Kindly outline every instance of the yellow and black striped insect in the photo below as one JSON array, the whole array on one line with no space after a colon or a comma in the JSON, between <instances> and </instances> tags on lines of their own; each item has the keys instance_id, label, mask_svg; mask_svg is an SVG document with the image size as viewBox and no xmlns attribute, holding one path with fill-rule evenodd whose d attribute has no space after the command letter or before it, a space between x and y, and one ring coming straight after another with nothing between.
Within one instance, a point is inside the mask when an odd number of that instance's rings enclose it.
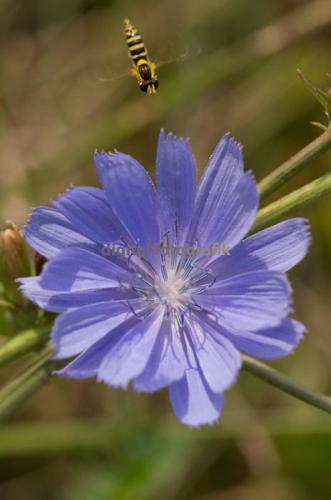
<instances>
[{"instance_id":1,"label":"yellow and black striped insect","mask_svg":"<svg viewBox=\"0 0 331 500\"><path fill-rule=\"evenodd\" d=\"M140 35L135 27L131 23L128 19L124 19L124 28L128 49L128 53L133 65L132 73L137 79L140 89L144 92L150 95L155 94L159 84L156 72L156 64L150 61L146 48Z\"/></svg>"}]
</instances>

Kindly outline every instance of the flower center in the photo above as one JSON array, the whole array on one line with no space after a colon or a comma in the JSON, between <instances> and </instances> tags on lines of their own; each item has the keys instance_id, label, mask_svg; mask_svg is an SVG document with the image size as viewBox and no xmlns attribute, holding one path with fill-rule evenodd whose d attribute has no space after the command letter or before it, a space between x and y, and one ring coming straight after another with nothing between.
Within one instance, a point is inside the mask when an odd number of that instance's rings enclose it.
<instances>
[{"instance_id":1,"label":"flower center","mask_svg":"<svg viewBox=\"0 0 331 500\"><path fill-rule=\"evenodd\" d=\"M186 288L186 284L184 279L182 278L181 274L172 269L167 271L166 279L161 276L156 275L155 280L155 290L160 299L162 303L166 304L169 308L174 309L178 309L184 306L189 302L190 298L190 293Z\"/></svg>"},{"instance_id":2,"label":"flower center","mask_svg":"<svg viewBox=\"0 0 331 500\"><path fill-rule=\"evenodd\" d=\"M131 259L131 263L135 271L132 283L132 287L140 296L143 300L140 307L142 317L155 307L160 306L164 307L165 317L175 321L179 326L183 326L187 314L194 310L199 310L203 309L196 303L196 297L211 287L214 283L215 279L209 270L200 265L191 257L184 259L175 253L162 259L160 271L158 272L144 259L135 258Z\"/></svg>"}]
</instances>

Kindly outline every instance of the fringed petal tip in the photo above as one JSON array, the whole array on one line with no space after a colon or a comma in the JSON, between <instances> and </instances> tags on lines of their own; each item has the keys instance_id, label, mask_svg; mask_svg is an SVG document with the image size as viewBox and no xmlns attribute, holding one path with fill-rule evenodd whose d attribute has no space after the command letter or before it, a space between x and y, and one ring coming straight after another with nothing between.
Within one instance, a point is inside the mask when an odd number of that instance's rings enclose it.
<instances>
[{"instance_id":1,"label":"fringed petal tip","mask_svg":"<svg viewBox=\"0 0 331 500\"><path fill-rule=\"evenodd\" d=\"M108 387L112 387L113 388L126 390L132 385L132 381L131 381L111 382L98 374L97 373L96 379L95 379L98 384L102 384Z\"/></svg>"},{"instance_id":2,"label":"fringed petal tip","mask_svg":"<svg viewBox=\"0 0 331 500\"><path fill-rule=\"evenodd\" d=\"M234 137L230 134L232 133L228 131L222 136L216 147L210 156L210 160L218 151L218 147L223 146L225 142L226 143L235 148L233 149L238 149L239 153L242 154L243 150L243 145L234 139Z\"/></svg>"},{"instance_id":3,"label":"fringed petal tip","mask_svg":"<svg viewBox=\"0 0 331 500\"><path fill-rule=\"evenodd\" d=\"M223 138L225 138L234 145L239 148L242 153L243 150L243 146L240 142L236 141L234 137L232 136L230 131L229 131L224 134Z\"/></svg>"},{"instance_id":4,"label":"fringed petal tip","mask_svg":"<svg viewBox=\"0 0 331 500\"><path fill-rule=\"evenodd\" d=\"M62 191L54 198L49 199L49 202L51 206L57 208L58 201L62 198L63 198L69 195L75 188L79 188L79 186L77 186L71 183L68 187L68 188L63 191Z\"/></svg>"},{"instance_id":5,"label":"fringed petal tip","mask_svg":"<svg viewBox=\"0 0 331 500\"><path fill-rule=\"evenodd\" d=\"M298 321L291 318L290 317L288 321L292 324L294 335L296 337L293 341L292 345L289 349L287 355L293 355L297 349L298 349L301 342L304 338L305 336L308 332L308 330L304 324Z\"/></svg>"},{"instance_id":6,"label":"fringed petal tip","mask_svg":"<svg viewBox=\"0 0 331 500\"><path fill-rule=\"evenodd\" d=\"M190 143L190 138L188 137L178 136L172 132L168 132L167 134L163 128L160 130L159 139L159 140L163 139L161 140L167 141L169 138L170 140L172 139L176 141L179 141L183 143L188 144Z\"/></svg>"},{"instance_id":7,"label":"fringed petal tip","mask_svg":"<svg viewBox=\"0 0 331 500\"><path fill-rule=\"evenodd\" d=\"M212 423L218 420L223 409L224 399L223 393L214 393L207 384L200 369L194 369L190 368L186 370L185 375L182 379L174 383L169 386L169 398L176 417L184 424L193 428Z\"/></svg>"},{"instance_id":8,"label":"fringed petal tip","mask_svg":"<svg viewBox=\"0 0 331 500\"><path fill-rule=\"evenodd\" d=\"M306 248L306 252L307 252L312 243L312 239L313 239L312 233L311 226L308 219L306 218L297 218L298 222L301 222L302 224L302 229L304 234L306 238L306 243L307 247Z\"/></svg>"},{"instance_id":9,"label":"fringed petal tip","mask_svg":"<svg viewBox=\"0 0 331 500\"><path fill-rule=\"evenodd\" d=\"M14 279L16 284L17 282L19 291L33 302L35 302L34 300L33 293L35 289L35 288L40 286L40 281L39 277L35 276L31 276L33 277L21 277Z\"/></svg>"},{"instance_id":10,"label":"fringed petal tip","mask_svg":"<svg viewBox=\"0 0 331 500\"><path fill-rule=\"evenodd\" d=\"M30 225L31 221L32 217L33 219L34 214L40 207L35 207L28 213L26 222L23 225L21 231L22 229L22 233L24 237L25 238L26 238L26 234Z\"/></svg>"},{"instance_id":11,"label":"fringed petal tip","mask_svg":"<svg viewBox=\"0 0 331 500\"><path fill-rule=\"evenodd\" d=\"M132 160L131 156L119 151L115 149L112 151L107 151L103 150L100 152L96 150L95 149L94 155L94 159L97 169L102 168L111 167L112 162L117 159L121 161Z\"/></svg>"},{"instance_id":12,"label":"fringed petal tip","mask_svg":"<svg viewBox=\"0 0 331 500\"><path fill-rule=\"evenodd\" d=\"M71 373L66 367L63 368L58 370L54 370L52 373L52 375L60 377L76 379L84 379L93 377L94 376L88 373L82 373L84 372L78 373L76 371L73 373Z\"/></svg>"},{"instance_id":13,"label":"fringed petal tip","mask_svg":"<svg viewBox=\"0 0 331 500\"><path fill-rule=\"evenodd\" d=\"M198 430L204 427L208 427L211 428L216 426L219 422L222 416L220 413L219 415L215 416L215 418L208 421L194 424L190 423L187 423L183 421L181 422L186 425L189 429L194 430Z\"/></svg>"}]
</instances>

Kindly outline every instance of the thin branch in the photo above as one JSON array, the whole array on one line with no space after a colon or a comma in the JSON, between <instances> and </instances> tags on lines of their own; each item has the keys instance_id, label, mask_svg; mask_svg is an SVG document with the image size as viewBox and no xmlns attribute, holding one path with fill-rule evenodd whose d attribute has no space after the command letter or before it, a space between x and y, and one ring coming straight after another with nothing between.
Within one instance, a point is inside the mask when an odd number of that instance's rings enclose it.
<instances>
[{"instance_id":1,"label":"thin branch","mask_svg":"<svg viewBox=\"0 0 331 500\"><path fill-rule=\"evenodd\" d=\"M34 329L30 329L23 332L17 335L3 344L0 348L0 367L16 359L22 355L26 353L35 349L39 349L43 347L46 342L48 338L49 331L49 327L45 328Z\"/></svg>"},{"instance_id":2,"label":"thin branch","mask_svg":"<svg viewBox=\"0 0 331 500\"><path fill-rule=\"evenodd\" d=\"M331 191L331 174L329 173L296 190L261 209L258 213L253 230L254 232L276 222L291 210L298 208L313 202L323 195Z\"/></svg>"},{"instance_id":3,"label":"thin branch","mask_svg":"<svg viewBox=\"0 0 331 500\"><path fill-rule=\"evenodd\" d=\"M54 363L50 361L50 353L46 352L40 357L37 362L25 371L11 383L0 392L0 421L3 420L11 415L31 396L45 383L50 379L54 367Z\"/></svg>"},{"instance_id":4,"label":"thin branch","mask_svg":"<svg viewBox=\"0 0 331 500\"><path fill-rule=\"evenodd\" d=\"M296 154L287 160L259 183L260 200L262 200L283 185L290 179L304 169L305 166L331 148L331 131L326 131L321 135Z\"/></svg>"},{"instance_id":5,"label":"thin branch","mask_svg":"<svg viewBox=\"0 0 331 500\"><path fill-rule=\"evenodd\" d=\"M289 377L263 363L249 357L243 355L243 368L264 381L276 387L282 391L296 398L322 410L328 413L331 413L331 397L326 396L312 391L303 385L299 384Z\"/></svg>"}]
</instances>

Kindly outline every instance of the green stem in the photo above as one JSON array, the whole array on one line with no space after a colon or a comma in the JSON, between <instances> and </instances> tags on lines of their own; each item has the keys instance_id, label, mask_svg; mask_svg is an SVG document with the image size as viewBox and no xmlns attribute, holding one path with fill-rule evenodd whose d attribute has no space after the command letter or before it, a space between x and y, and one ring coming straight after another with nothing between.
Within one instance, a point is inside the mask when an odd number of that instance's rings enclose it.
<instances>
[{"instance_id":1,"label":"green stem","mask_svg":"<svg viewBox=\"0 0 331 500\"><path fill-rule=\"evenodd\" d=\"M278 221L283 216L292 209L300 207L313 202L323 195L331 191L331 174L329 173L296 190L261 209L258 213L253 230L254 232Z\"/></svg>"},{"instance_id":2,"label":"green stem","mask_svg":"<svg viewBox=\"0 0 331 500\"><path fill-rule=\"evenodd\" d=\"M16 359L20 356L32 350L42 348L47 341L49 332L49 328L43 327L45 328L34 329L30 329L23 332L8 341L0 347L0 367Z\"/></svg>"},{"instance_id":3,"label":"green stem","mask_svg":"<svg viewBox=\"0 0 331 500\"><path fill-rule=\"evenodd\" d=\"M258 361L246 356L243 356L243 368L264 381L276 387L282 391L294 397L320 409L328 413L331 413L331 398L322 394L316 393L302 385L294 381L289 377L270 367Z\"/></svg>"},{"instance_id":4,"label":"green stem","mask_svg":"<svg viewBox=\"0 0 331 500\"><path fill-rule=\"evenodd\" d=\"M261 201L267 196L275 191L298 173L303 170L305 166L331 148L331 131L326 131L321 135L296 154L287 160L259 183L260 199Z\"/></svg>"},{"instance_id":5,"label":"green stem","mask_svg":"<svg viewBox=\"0 0 331 500\"><path fill-rule=\"evenodd\" d=\"M45 383L48 381L51 376L54 366L53 362L49 360L50 355L49 352L39 358L38 362L34 364L31 368L26 370L22 375L18 377L10 384L3 389L0 394L0 420L3 420L12 414L37 390Z\"/></svg>"}]
</instances>

